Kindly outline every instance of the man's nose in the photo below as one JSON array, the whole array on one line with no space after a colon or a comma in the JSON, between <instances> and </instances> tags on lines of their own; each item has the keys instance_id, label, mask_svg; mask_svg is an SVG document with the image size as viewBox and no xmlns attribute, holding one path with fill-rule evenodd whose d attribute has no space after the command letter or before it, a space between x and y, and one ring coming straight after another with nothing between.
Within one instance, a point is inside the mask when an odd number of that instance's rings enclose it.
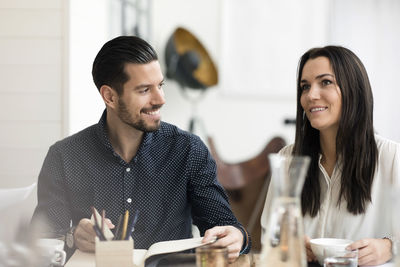
<instances>
[{"instance_id":1,"label":"man's nose","mask_svg":"<svg viewBox=\"0 0 400 267\"><path fill-rule=\"evenodd\" d=\"M161 88L162 89L158 89L153 92L152 97L151 104L154 105L161 105L165 104L164 90Z\"/></svg>"}]
</instances>

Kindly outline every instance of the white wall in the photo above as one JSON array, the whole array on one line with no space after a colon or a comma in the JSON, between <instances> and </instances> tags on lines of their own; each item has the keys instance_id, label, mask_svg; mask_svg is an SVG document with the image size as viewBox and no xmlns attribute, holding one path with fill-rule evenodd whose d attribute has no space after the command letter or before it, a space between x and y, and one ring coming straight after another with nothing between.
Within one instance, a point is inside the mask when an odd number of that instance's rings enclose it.
<instances>
[{"instance_id":1,"label":"white wall","mask_svg":"<svg viewBox=\"0 0 400 267\"><path fill-rule=\"evenodd\" d=\"M283 126L283 118L295 118L296 96L295 81L298 59L310 47L332 44L343 45L355 50L365 64L371 80L375 101L375 131L400 143L400 106L395 103L399 97L396 78L400 69L400 54L397 50L400 45L400 22L397 15L400 14L400 2L393 0L351 0L304 0L300 1L288 0L254 0L250 1L232 0L207 1L153 0L154 44L162 57L165 45L169 36L177 26L184 26L193 32L205 45L217 63L220 73L220 84L209 91L206 97L200 104L198 112L202 117L208 133L214 137L218 150L226 161L234 162L248 158L258 153L271 138L276 135L283 136L289 143L294 141L294 126ZM167 81L168 86L166 90L167 100L163 118L187 129L191 106L179 95L179 89L173 81Z\"/></svg>"},{"instance_id":2,"label":"white wall","mask_svg":"<svg viewBox=\"0 0 400 267\"><path fill-rule=\"evenodd\" d=\"M66 42L68 37L67 30L68 9L66 0L1 0L0 5L0 95L2 102L0 109L0 123L2 127L0 134L0 188L20 187L29 185L36 181L45 155L50 145L63 136L64 126L64 96L67 80L67 55ZM36 202L36 196L32 195L27 203L27 210L31 212Z\"/></svg>"},{"instance_id":3,"label":"white wall","mask_svg":"<svg viewBox=\"0 0 400 267\"><path fill-rule=\"evenodd\" d=\"M294 118L296 105L295 96L295 80L298 60L303 53L311 47L331 44L344 45L354 50L366 65L373 87L375 99L375 129L382 135L400 142L400 106L395 103L400 93L396 85L396 74L400 69L400 54L396 51L400 45L400 21L394 18L400 13L400 2L393 0L351 0L304 0L300 1L286 0L254 0L250 1L230 0L209 1L153 0L154 44L162 57L165 45L169 36L177 26L184 26L193 32L205 45L217 63L220 73L220 83L215 88L211 88L206 97L200 104L198 112L202 117L208 133L214 137L218 150L225 160L232 162L248 158L259 152L270 138L276 135L283 136L289 143L294 141L294 126L283 125L284 118ZM167 103L163 113L164 119L187 129L191 107L180 95L176 84L172 81L167 81Z\"/></svg>"},{"instance_id":4,"label":"white wall","mask_svg":"<svg viewBox=\"0 0 400 267\"><path fill-rule=\"evenodd\" d=\"M74 133L98 122L102 111L104 109L104 105L100 95L92 80L91 71L93 61L98 51L109 38L108 15L108 0L69 0L70 4L70 40L69 44L70 54L70 63L69 67L70 79L68 111L68 130L65 135Z\"/></svg>"},{"instance_id":5,"label":"white wall","mask_svg":"<svg viewBox=\"0 0 400 267\"><path fill-rule=\"evenodd\" d=\"M294 136L294 127L283 125L284 118L293 116L295 110L292 97L280 99L269 99L244 93L249 92L248 87L242 88L243 94L229 94L221 84L209 89L204 99L199 103L198 112L205 126L207 134L213 137L221 157L229 162L234 162L247 159L255 155L262 150L268 141L274 136L278 135L283 137L290 142ZM225 66L223 60L224 50L229 44L223 42L224 29L226 29L224 13L227 6L226 2L213 0L201 1L182 1L178 0L170 1L154 0L153 5L154 44L161 57L161 62L164 61L164 50L166 42L176 27L182 26L193 32L208 50L217 65L221 80ZM174 81L167 81L166 91L167 103L164 110L163 118L187 130L192 106L180 95L180 90ZM254 73L253 76L264 76L264 73ZM248 65L244 65L244 72Z\"/></svg>"},{"instance_id":6,"label":"white wall","mask_svg":"<svg viewBox=\"0 0 400 267\"><path fill-rule=\"evenodd\" d=\"M396 0L334 0L331 9L337 15L331 18L330 26L331 38L330 42L341 44L350 48L358 55L364 64L368 72L374 96L374 124L376 132L387 138L400 142L400 105L397 103L400 98L400 91L397 84L397 78L400 73L400 55L399 51L400 43L400 1Z\"/></svg>"}]
</instances>

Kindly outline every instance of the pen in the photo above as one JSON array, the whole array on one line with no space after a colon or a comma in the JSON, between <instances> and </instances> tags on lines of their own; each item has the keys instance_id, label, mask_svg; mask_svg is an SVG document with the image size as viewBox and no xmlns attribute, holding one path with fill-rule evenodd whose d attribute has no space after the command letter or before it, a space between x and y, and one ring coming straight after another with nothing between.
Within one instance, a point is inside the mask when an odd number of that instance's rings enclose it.
<instances>
[{"instance_id":1,"label":"pen","mask_svg":"<svg viewBox=\"0 0 400 267\"><path fill-rule=\"evenodd\" d=\"M127 209L124 216L124 218L122 232L121 239L119 240L124 240L127 232L128 221L129 217L129 212Z\"/></svg>"},{"instance_id":2,"label":"pen","mask_svg":"<svg viewBox=\"0 0 400 267\"><path fill-rule=\"evenodd\" d=\"M136 210L130 225L129 228L128 232L125 238L125 240L128 240L129 239L129 235L130 237L134 231L134 228L138 218L139 212L139 210Z\"/></svg>"},{"instance_id":3,"label":"pen","mask_svg":"<svg viewBox=\"0 0 400 267\"><path fill-rule=\"evenodd\" d=\"M93 225L93 228L96 234L99 239L100 240L102 241L106 241L106 238L105 237L98 226L97 225Z\"/></svg>"}]
</instances>

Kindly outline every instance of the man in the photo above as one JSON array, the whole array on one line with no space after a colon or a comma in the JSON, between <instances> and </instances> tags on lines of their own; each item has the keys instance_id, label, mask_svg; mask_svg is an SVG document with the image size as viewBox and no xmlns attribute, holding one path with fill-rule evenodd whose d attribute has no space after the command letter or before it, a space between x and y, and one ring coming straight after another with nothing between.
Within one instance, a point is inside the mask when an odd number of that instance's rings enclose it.
<instances>
[{"instance_id":1,"label":"man","mask_svg":"<svg viewBox=\"0 0 400 267\"><path fill-rule=\"evenodd\" d=\"M39 177L38 188L38 205L35 210L33 220L45 217L52 231L67 232L73 236L74 246L82 251L94 251L94 241L95 233L89 218L91 214L90 207L94 206L99 210L105 210L111 227L127 209L132 214L139 209L139 217L132 236L135 241L135 248L146 248L158 241L188 238L192 236L191 229L192 222L197 225L206 242L215 237L219 238L213 245L228 247L230 261L236 259L240 253L248 252L250 248L250 239L245 230L238 222L230 209L225 192L216 179L216 165L209 152L201 140L197 137L160 120L160 110L165 102L163 88L164 80L156 53L150 45L140 38L123 36L109 41L103 46L94 60L92 73L94 81L107 107L98 123L51 146L45 160Z\"/></svg>"}]
</instances>

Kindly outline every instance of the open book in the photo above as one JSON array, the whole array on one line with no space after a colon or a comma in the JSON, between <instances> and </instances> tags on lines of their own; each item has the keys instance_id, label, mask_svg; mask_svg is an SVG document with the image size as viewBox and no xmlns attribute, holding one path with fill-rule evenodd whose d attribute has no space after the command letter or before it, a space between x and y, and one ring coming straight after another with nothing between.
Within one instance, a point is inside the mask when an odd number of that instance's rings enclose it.
<instances>
[{"instance_id":1,"label":"open book","mask_svg":"<svg viewBox=\"0 0 400 267\"><path fill-rule=\"evenodd\" d=\"M133 261L135 267L149 267L156 266L159 260L164 257L168 254L190 250L199 247L211 244L215 242L216 238L213 239L206 243L202 243L202 236L197 238L192 238L176 240L165 241L157 242L150 246L148 250L140 249L134 249L133 254ZM114 236L110 229L105 224L104 229L104 235L107 240L111 240ZM94 208L94 214L99 222L102 219L99 213ZM91 218L92 223L95 224L95 219L93 215ZM114 242L112 241L106 241L109 242Z\"/></svg>"},{"instance_id":2,"label":"open book","mask_svg":"<svg viewBox=\"0 0 400 267\"><path fill-rule=\"evenodd\" d=\"M202 237L197 238L193 238L177 240L165 241L154 243L148 250L138 249L134 249L133 259L135 267L145 267L143 266L149 267L156 266L160 259L164 257L169 254L188 250L203 246L208 245L216 241L216 239L210 241L206 243L201 243Z\"/></svg>"}]
</instances>

